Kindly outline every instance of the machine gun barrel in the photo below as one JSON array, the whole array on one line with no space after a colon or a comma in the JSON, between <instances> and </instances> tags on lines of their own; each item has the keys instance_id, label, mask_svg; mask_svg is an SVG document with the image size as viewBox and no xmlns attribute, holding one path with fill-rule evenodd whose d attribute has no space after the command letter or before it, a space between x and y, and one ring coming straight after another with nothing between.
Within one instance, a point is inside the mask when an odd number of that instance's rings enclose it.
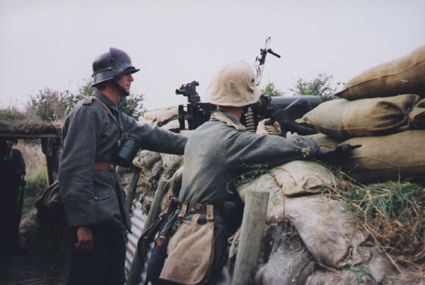
<instances>
[{"instance_id":1,"label":"machine gun barrel","mask_svg":"<svg viewBox=\"0 0 425 285\"><path fill-rule=\"evenodd\" d=\"M306 135L316 133L315 130L294 121L299 118L323 102L323 97L319 96L290 96L292 97L285 96L273 97L264 95L260 97L259 102L253 105L245 114L242 123L246 125L250 124L250 130L254 131L258 122L269 117L273 121L277 121L281 126L283 135L285 135L287 131L295 132L301 135Z\"/></svg>"}]
</instances>

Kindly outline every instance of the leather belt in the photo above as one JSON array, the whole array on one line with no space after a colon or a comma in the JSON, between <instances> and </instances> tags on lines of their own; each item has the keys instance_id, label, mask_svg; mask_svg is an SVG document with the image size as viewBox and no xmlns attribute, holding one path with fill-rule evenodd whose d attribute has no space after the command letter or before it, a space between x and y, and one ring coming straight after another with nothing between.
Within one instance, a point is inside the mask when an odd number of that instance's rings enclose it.
<instances>
[{"instance_id":1,"label":"leather belt","mask_svg":"<svg viewBox=\"0 0 425 285\"><path fill-rule=\"evenodd\" d=\"M98 170L110 170L115 171L115 165L112 164L107 162L96 162L95 165L95 169Z\"/></svg>"},{"instance_id":2,"label":"leather belt","mask_svg":"<svg viewBox=\"0 0 425 285\"><path fill-rule=\"evenodd\" d=\"M179 218L183 217L187 214L193 214L197 213L206 215L207 219L213 219L214 212L218 214L221 212L222 208L221 206L211 204L193 203L184 203L180 202L178 207L180 211L179 212Z\"/></svg>"}]
</instances>

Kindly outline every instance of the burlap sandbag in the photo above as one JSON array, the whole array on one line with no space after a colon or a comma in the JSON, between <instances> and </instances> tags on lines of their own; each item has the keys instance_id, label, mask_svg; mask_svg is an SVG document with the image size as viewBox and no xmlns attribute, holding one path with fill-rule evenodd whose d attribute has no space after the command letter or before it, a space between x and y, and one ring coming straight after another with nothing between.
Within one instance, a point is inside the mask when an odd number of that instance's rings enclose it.
<instances>
[{"instance_id":1,"label":"burlap sandbag","mask_svg":"<svg viewBox=\"0 0 425 285\"><path fill-rule=\"evenodd\" d=\"M424 179L425 167L425 130L412 130L386 136L374 137L353 138L345 141L344 143L357 145L358 144L363 145L359 148L354 150L351 158L345 163L344 168L357 179L363 182L377 182L391 180L399 180L399 178L415 178L420 180Z\"/></svg>"},{"instance_id":2,"label":"burlap sandbag","mask_svg":"<svg viewBox=\"0 0 425 285\"><path fill-rule=\"evenodd\" d=\"M335 147L341 142L340 140L336 140L326 135L321 133L319 133L311 135L303 136L311 139L314 141L319 144L320 147L330 148L334 148Z\"/></svg>"},{"instance_id":3,"label":"burlap sandbag","mask_svg":"<svg viewBox=\"0 0 425 285\"><path fill-rule=\"evenodd\" d=\"M389 284L398 285L405 284L396 281L395 279L396 273L389 259L382 253L376 252L369 261L363 264L359 264L347 270L335 271L336 270L328 271L320 270L316 271L308 277L305 283L307 285L334 285L357 284Z\"/></svg>"},{"instance_id":4,"label":"burlap sandbag","mask_svg":"<svg viewBox=\"0 0 425 285\"><path fill-rule=\"evenodd\" d=\"M176 107L169 107L169 108L153 110L146 111L139 119L142 122L150 124L157 126L161 126L165 125L169 122L178 118L178 111Z\"/></svg>"},{"instance_id":5,"label":"burlap sandbag","mask_svg":"<svg viewBox=\"0 0 425 285\"><path fill-rule=\"evenodd\" d=\"M419 101L410 113L409 116L412 126L417 129L425 129L425 99L423 99Z\"/></svg>"},{"instance_id":6,"label":"burlap sandbag","mask_svg":"<svg viewBox=\"0 0 425 285\"><path fill-rule=\"evenodd\" d=\"M411 93L420 94L425 97L425 45L414 50L405 56L369 69L351 79L346 85L345 89L334 95L350 100L365 98L394 96L398 94Z\"/></svg>"},{"instance_id":7,"label":"burlap sandbag","mask_svg":"<svg viewBox=\"0 0 425 285\"><path fill-rule=\"evenodd\" d=\"M264 285L281 285L304 284L306 279L310 275L313 273L315 266L311 255L306 249L298 234L288 222L284 224L269 228L267 236L270 236L270 243L272 243L271 251L266 263L261 265L255 275L255 284Z\"/></svg>"},{"instance_id":8,"label":"burlap sandbag","mask_svg":"<svg viewBox=\"0 0 425 285\"><path fill-rule=\"evenodd\" d=\"M375 250L372 243L370 243L368 234L359 229L351 216L349 215L341 202L329 199L323 196L316 196L308 197L286 198L285 215L289 219L296 229L309 252L314 256L316 261L333 268L342 268L367 261L369 260Z\"/></svg>"},{"instance_id":9,"label":"burlap sandbag","mask_svg":"<svg viewBox=\"0 0 425 285\"><path fill-rule=\"evenodd\" d=\"M183 161L183 156L168 154L162 153L160 154L163 164L163 173L162 173L166 178L170 178L178 168L182 165Z\"/></svg>"},{"instance_id":10,"label":"burlap sandbag","mask_svg":"<svg viewBox=\"0 0 425 285\"><path fill-rule=\"evenodd\" d=\"M267 216L267 221L280 221L284 216L284 196L296 196L314 194L319 193L326 189L336 187L337 183L336 179L330 171L322 165L311 161L292 161L274 168L267 173L247 183L238 186L237 191L244 201L247 191L265 191L270 193L269 198Z\"/></svg>"},{"instance_id":11,"label":"burlap sandbag","mask_svg":"<svg viewBox=\"0 0 425 285\"><path fill-rule=\"evenodd\" d=\"M375 98L350 101L343 99L332 100L321 104L303 116L301 122L305 123L315 128L319 131L331 137L339 139L354 137L366 136L383 135L392 133L409 127L409 113L420 99L419 95L411 94L406 94L397 96L385 98Z\"/></svg>"},{"instance_id":12,"label":"burlap sandbag","mask_svg":"<svg viewBox=\"0 0 425 285\"><path fill-rule=\"evenodd\" d=\"M151 169L156 162L162 159L160 153L152 151L146 150L142 150L137 154L132 163L136 166L141 169Z\"/></svg>"}]
</instances>

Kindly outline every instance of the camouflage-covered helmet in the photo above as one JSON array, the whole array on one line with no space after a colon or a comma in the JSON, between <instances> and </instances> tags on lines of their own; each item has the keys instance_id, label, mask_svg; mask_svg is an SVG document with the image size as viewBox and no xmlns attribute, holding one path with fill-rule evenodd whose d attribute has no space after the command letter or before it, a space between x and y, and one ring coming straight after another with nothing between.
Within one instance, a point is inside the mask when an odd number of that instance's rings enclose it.
<instances>
[{"instance_id":1,"label":"camouflage-covered helmet","mask_svg":"<svg viewBox=\"0 0 425 285\"><path fill-rule=\"evenodd\" d=\"M256 74L253 67L249 64L243 61L224 66L215 76L210 85L207 92L209 97L208 102L220 106L226 106L241 107L253 104L257 102L261 94L255 83Z\"/></svg>"},{"instance_id":2,"label":"camouflage-covered helmet","mask_svg":"<svg viewBox=\"0 0 425 285\"><path fill-rule=\"evenodd\" d=\"M125 73L134 73L139 71L141 69L137 69L132 65L130 57L124 51L114 48L110 48L108 52L102 54L94 60L92 67L93 67L93 81L92 85L96 86L101 83L114 79Z\"/></svg>"}]
</instances>

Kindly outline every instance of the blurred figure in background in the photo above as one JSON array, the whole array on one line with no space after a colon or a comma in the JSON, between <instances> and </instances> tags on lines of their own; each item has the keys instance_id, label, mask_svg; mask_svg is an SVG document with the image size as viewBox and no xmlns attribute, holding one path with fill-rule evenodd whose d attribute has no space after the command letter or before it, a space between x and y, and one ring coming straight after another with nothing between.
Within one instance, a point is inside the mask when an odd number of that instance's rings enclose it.
<instances>
[{"instance_id":1,"label":"blurred figure in background","mask_svg":"<svg viewBox=\"0 0 425 285\"><path fill-rule=\"evenodd\" d=\"M18 241L19 231L19 227L22 213L23 203L23 189L25 182L26 166L25 161L20 151L14 147L17 143L17 139L15 138L0 139L0 182L1 188L0 192L1 196L0 203L0 228L2 233L0 236L0 250L2 254L7 253L18 253L23 251Z\"/></svg>"}]
</instances>

